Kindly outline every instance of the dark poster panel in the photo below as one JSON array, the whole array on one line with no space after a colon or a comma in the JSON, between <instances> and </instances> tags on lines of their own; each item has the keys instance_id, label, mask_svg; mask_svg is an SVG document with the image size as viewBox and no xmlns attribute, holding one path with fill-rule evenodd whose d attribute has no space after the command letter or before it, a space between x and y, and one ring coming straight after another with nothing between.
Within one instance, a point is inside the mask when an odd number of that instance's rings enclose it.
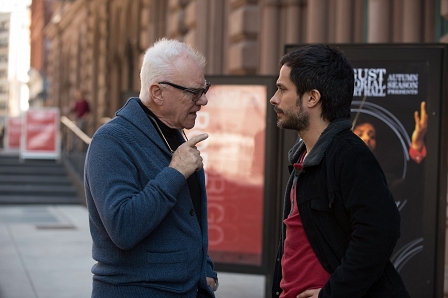
<instances>
[{"instance_id":1,"label":"dark poster panel","mask_svg":"<svg viewBox=\"0 0 448 298\"><path fill-rule=\"evenodd\" d=\"M428 66L425 62L361 61L353 61L355 69L356 86L352 108L353 131L366 141L378 159L383 169L401 215L402 234L397 243L396 248L391 258L392 262L403 278L409 291L413 293L428 293L429 288L434 286L426 282L433 279L433 273L430 267L434 260L424 261L423 249L430 249L430 243L436 240L430 235L424 235L424 218L425 198L424 189L426 177L424 170L426 162L426 155L435 152L428 152L426 144L418 151L412 152L411 140L416 126L413 112L418 111L417 123L421 122L421 116L426 114L425 103L420 110L422 103L426 102L428 83ZM426 267L418 276L418 281L415 273Z\"/></svg>"},{"instance_id":2,"label":"dark poster panel","mask_svg":"<svg viewBox=\"0 0 448 298\"><path fill-rule=\"evenodd\" d=\"M205 76L212 84L207 94L208 104L198 112L195 127L185 132L189 138L204 132L210 137L198 145L204 164L208 202L209 254L219 270L237 272L249 272L266 273L268 249L266 245L267 241L272 235L264 232L268 225L268 219L265 215L271 209L267 200L271 200L269 186L273 183L265 179L265 171L271 167L271 159L267 161L266 156L271 156L270 148L272 144L272 124L275 129L275 117L269 106L269 100L275 87L275 77L239 77Z\"/></svg>"},{"instance_id":3,"label":"dark poster panel","mask_svg":"<svg viewBox=\"0 0 448 298\"><path fill-rule=\"evenodd\" d=\"M439 45L337 45L350 58L355 70L355 86L352 110L353 131L361 137L371 149L381 164L401 215L401 236L392 255L391 260L401 275L412 297L438 297L443 291L445 212L439 212L441 207L445 211L446 197L446 149L446 138L441 134L445 130L443 121L447 116L444 110L444 58L446 47ZM426 133L421 119L428 115ZM422 144L413 140L423 140L423 145L417 150L411 148ZM298 47L287 47L288 52Z\"/></svg>"}]
</instances>

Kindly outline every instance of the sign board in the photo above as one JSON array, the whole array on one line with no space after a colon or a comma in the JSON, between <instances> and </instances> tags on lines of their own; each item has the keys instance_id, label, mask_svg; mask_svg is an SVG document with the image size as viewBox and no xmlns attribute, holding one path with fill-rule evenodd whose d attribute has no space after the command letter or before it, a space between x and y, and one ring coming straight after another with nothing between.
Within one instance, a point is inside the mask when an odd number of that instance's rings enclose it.
<instances>
[{"instance_id":1,"label":"sign board","mask_svg":"<svg viewBox=\"0 0 448 298\"><path fill-rule=\"evenodd\" d=\"M341 49L350 59L355 71L355 83L354 96L351 109L354 132L360 134L360 130L369 128L375 135L375 146L369 146L379 161L384 171L401 216L401 236L390 259L403 279L411 297L443 297L447 186L448 99L446 92L447 46L439 44L363 44L361 45L334 45ZM419 151L411 150L413 140L417 135L416 124L426 112L428 116L427 131L423 135L424 147ZM300 46L292 45L286 47L286 52L292 51ZM296 138L292 134L289 138Z\"/></svg>"},{"instance_id":2,"label":"sign board","mask_svg":"<svg viewBox=\"0 0 448 298\"><path fill-rule=\"evenodd\" d=\"M23 159L29 158L38 159L60 159L60 144L59 129L60 131L59 110L56 108L40 108L38 109L31 109L23 113L22 139L21 143L20 156Z\"/></svg>"},{"instance_id":3,"label":"sign board","mask_svg":"<svg viewBox=\"0 0 448 298\"><path fill-rule=\"evenodd\" d=\"M272 200L272 192L267 185L272 185L272 181L266 181L266 172L276 160L271 158L272 146L276 145L271 140L275 126L275 116L269 102L270 97L275 91L275 77L220 77L206 76L212 84L207 94L208 104L198 112L195 127L185 133L190 137L205 132L210 137L198 145L204 164L208 202L209 254L219 270L237 272L252 272L265 273L268 267L266 263L268 250L266 243L273 241L267 231L269 212L273 209L268 206Z\"/></svg>"},{"instance_id":4,"label":"sign board","mask_svg":"<svg viewBox=\"0 0 448 298\"><path fill-rule=\"evenodd\" d=\"M6 119L5 134L4 143L4 147L6 151L15 151L19 152L20 148L21 133L22 127L22 117L7 117Z\"/></svg>"}]
</instances>

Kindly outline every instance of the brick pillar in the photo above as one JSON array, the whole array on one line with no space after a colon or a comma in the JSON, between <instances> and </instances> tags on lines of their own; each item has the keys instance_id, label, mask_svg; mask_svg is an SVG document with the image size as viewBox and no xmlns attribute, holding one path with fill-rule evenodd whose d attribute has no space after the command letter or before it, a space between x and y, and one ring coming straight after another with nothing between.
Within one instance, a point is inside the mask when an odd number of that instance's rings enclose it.
<instances>
[{"instance_id":1,"label":"brick pillar","mask_svg":"<svg viewBox=\"0 0 448 298\"><path fill-rule=\"evenodd\" d=\"M424 25L423 20L424 22L423 15L423 8L421 0L407 0L403 8L403 37L402 42L408 43L415 42L422 42L422 30Z\"/></svg>"},{"instance_id":2,"label":"brick pillar","mask_svg":"<svg viewBox=\"0 0 448 298\"><path fill-rule=\"evenodd\" d=\"M441 0L441 16L446 20L448 20L448 0ZM441 37L439 41L444 43L448 43L448 33L445 34L445 35Z\"/></svg>"},{"instance_id":3,"label":"brick pillar","mask_svg":"<svg viewBox=\"0 0 448 298\"><path fill-rule=\"evenodd\" d=\"M265 75L278 73L278 62L282 53L279 49L280 38L279 33L279 5L277 0L263 0L260 6L261 23L260 26L260 65L259 74Z\"/></svg>"},{"instance_id":4,"label":"brick pillar","mask_svg":"<svg viewBox=\"0 0 448 298\"><path fill-rule=\"evenodd\" d=\"M285 44L296 44L300 42L301 25L303 21L301 17L301 13L300 2L299 0L292 0L287 3L285 8L286 18L286 27Z\"/></svg>"},{"instance_id":5,"label":"brick pillar","mask_svg":"<svg viewBox=\"0 0 448 298\"><path fill-rule=\"evenodd\" d=\"M327 22L328 18L327 10L326 5L327 7L327 0L309 0L308 3L307 32L306 39L308 43L321 43L327 41L327 36L328 26Z\"/></svg>"},{"instance_id":6,"label":"brick pillar","mask_svg":"<svg viewBox=\"0 0 448 298\"><path fill-rule=\"evenodd\" d=\"M390 32L391 20L390 22L391 17L390 0L369 0L368 5L368 43L377 43L381 42L386 43L391 41L391 36Z\"/></svg>"},{"instance_id":7,"label":"brick pillar","mask_svg":"<svg viewBox=\"0 0 448 298\"><path fill-rule=\"evenodd\" d=\"M253 74L257 73L259 66L259 46L257 38L258 38L259 22L259 6L249 3L234 7L230 13L229 18L229 35L232 42L229 49L229 64L228 69L230 74Z\"/></svg>"},{"instance_id":8,"label":"brick pillar","mask_svg":"<svg viewBox=\"0 0 448 298\"><path fill-rule=\"evenodd\" d=\"M338 43L348 43L352 41L353 23L352 24L353 16L353 0L336 0L336 19L335 42Z\"/></svg>"}]
</instances>

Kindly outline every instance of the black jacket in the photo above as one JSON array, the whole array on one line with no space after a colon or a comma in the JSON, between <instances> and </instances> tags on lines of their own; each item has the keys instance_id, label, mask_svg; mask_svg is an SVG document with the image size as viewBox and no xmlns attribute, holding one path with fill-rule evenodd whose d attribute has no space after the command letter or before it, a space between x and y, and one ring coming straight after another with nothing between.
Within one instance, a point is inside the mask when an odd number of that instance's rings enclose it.
<instances>
[{"instance_id":1,"label":"black jacket","mask_svg":"<svg viewBox=\"0 0 448 298\"><path fill-rule=\"evenodd\" d=\"M319 297L345 298L368 297L409 297L401 278L389 260L400 233L400 216L380 165L371 152L361 139L352 133L350 120L344 119L337 119L330 124L320 137L312 150L306 158L301 172L297 169L292 171L285 193L284 219L290 210L289 194L294 175L299 175L297 187L297 203L307 237L320 262L332 276L320 292ZM282 257L285 229L283 224L282 236L277 257L272 293L273 297L277 297L281 291L280 284L282 271L280 262ZM304 143L300 141L289 152L290 162L294 164L305 149Z\"/></svg>"}]
</instances>

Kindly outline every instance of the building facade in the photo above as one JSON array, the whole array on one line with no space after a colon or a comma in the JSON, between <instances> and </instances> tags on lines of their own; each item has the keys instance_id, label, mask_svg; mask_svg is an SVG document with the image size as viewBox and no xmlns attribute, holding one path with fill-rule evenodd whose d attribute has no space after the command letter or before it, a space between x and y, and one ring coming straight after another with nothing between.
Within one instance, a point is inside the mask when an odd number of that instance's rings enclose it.
<instances>
[{"instance_id":1,"label":"building facade","mask_svg":"<svg viewBox=\"0 0 448 298\"><path fill-rule=\"evenodd\" d=\"M46 106L48 84L47 83L47 74L49 54L49 49L50 41L44 33L44 29L50 21L52 16L52 12L53 2L44 0L32 0L31 6L30 44L31 48L30 55L30 63L29 80L28 84L29 88L29 102L30 106L35 107Z\"/></svg>"},{"instance_id":2,"label":"building facade","mask_svg":"<svg viewBox=\"0 0 448 298\"><path fill-rule=\"evenodd\" d=\"M29 43L30 21L30 13L28 5L32 0L18 0L3 3L0 9L0 48L0 124L4 124L6 117L15 117L20 116L22 110L26 109L28 104L28 88L27 88L29 64L29 55L30 47Z\"/></svg>"},{"instance_id":3,"label":"building facade","mask_svg":"<svg viewBox=\"0 0 448 298\"><path fill-rule=\"evenodd\" d=\"M174 38L195 45L207 58L206 75L249 74L269 75L277 73L279 60L286 44L315 43L405 43L448 42L446 19L448 15L448 0L168 0L77 0L73 1L54 1L52 18L45 30L49 43L48 79L50 84L47 105L59 107L62 111L69 105L76 87L86 91L93 107L93 131L101 124L103 117L113 117L116 110L120 108L130 94L134 94L140 88L139 71L143 54L152 43L162 37Z\"/></svg>"},{"instance_id":4,"label":"building facade","mask_svg":"<svg viewBox=\"0 0 448 298\"><path fill-rule=\"evenodd\" d=\"M8 115L9 97L9 83L8 79L9 51L10 24L10 13L0 13L0 126L4 125L6 116Z\"/></svg>"}]
</instances>

